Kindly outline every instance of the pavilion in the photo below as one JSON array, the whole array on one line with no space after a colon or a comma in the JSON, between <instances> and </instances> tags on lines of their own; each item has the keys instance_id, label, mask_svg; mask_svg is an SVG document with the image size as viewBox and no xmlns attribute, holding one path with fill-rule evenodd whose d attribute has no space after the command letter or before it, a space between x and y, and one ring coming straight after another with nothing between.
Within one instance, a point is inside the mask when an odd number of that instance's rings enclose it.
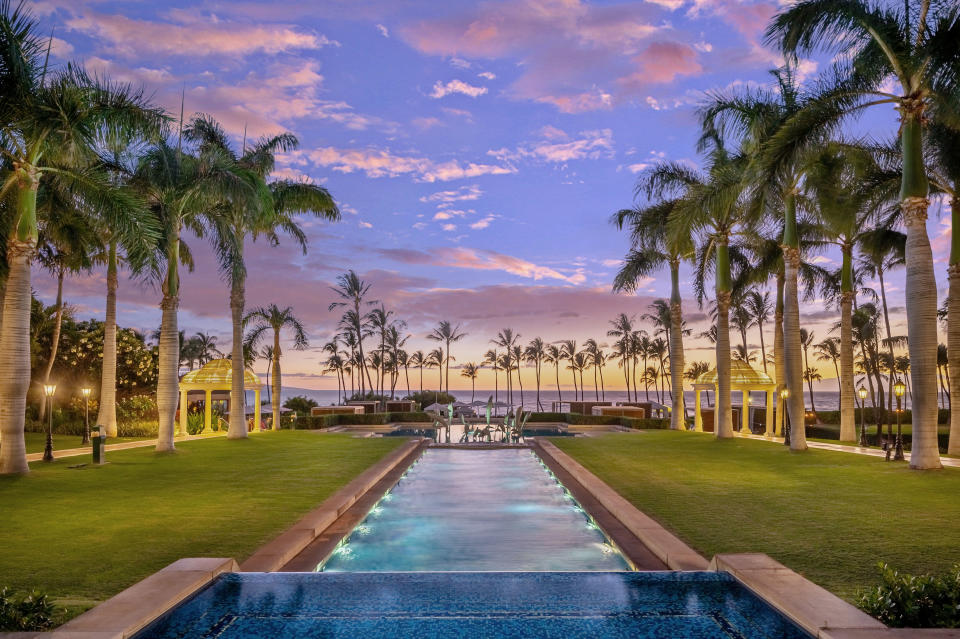
<instances>
[{"instance_id":1,"label":"pavilion","mask_svg":"<svg viewBox=\"0 0 960 639\"><path fill-rule=\"evenodd\" d=\"M766 393L765 412L765 435L773 436L774 396L777 386L770 376L763 372L755 369L745 362L734 359L731 362L731 394L739 390L742 394L741 423L741 433L750 433L750 404L749 393L753 391L762 391ZM694 431L703 432L703 419L701 411L701 392L705 390L712 390L717 393L717 372L715 368L698 376L693 385L695 392L695 414Z\"/></svg>"},{"instance_id":2,"label":"pavilion","mask_svg":"<svg viewBox=\"0 0 960 639\"><path fill-rule=\"evenodd\" d=\"M197 370L191 371L184 375L180 381L180 420L179 425L181 434L187 435L187 411L189 404L189 393L194 392L204 392L204 432L208 432L211 428L212 418L212 404L215 393L228 402L228 409L233 410L229 405L229 394L232 383L232 361L228 359L216 359L210 361ZM261 384L257 376L247 368L244 375L244 391L254 390L254 407L260 407Z\"/></svg>"}]
</instances>

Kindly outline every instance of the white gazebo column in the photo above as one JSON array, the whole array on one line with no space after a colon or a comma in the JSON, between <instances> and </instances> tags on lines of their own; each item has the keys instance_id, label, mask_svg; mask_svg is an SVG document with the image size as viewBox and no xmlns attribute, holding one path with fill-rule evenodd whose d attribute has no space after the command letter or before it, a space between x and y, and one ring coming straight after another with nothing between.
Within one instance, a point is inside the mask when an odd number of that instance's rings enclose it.
<instances>
[{"instance_id":1,"label":"white gazebo column","mask_svg":"<svg viewBox=\"0 0 960 639\"><path fill-rule=\"evenodd\" d=\"M698 388L695 389L695 411L694 432L703 432L703 423L701 411L701 390Z\"/></svg>"},{"instance_id":2,"label":"white gazebo column","mask_svg":"<svg viewBox=\"0 0 960 639\"><path fill-rule=\"evenodd\" d=\"M773 430L773 407L774 395L773 390L768 389L765 393L765 430L764 434L768 437L772 437L774 433Z\"/></svg>"},{"instance_id":3,"label":"white gazebo column","mask_svg":"<svg viewBox=\"0 0 960 639\"><path fill-rule=\"evenodd\" d=\"M208 389L205 392L204 421L204 425L203 432L206 433L210 432L212 420L212 390Z\"/></svg>"},{"instance_id":4,"label":"white gazebo column","mask_svg":"<svg viewBox=\"0 0 960 639\"><path fill-rule=\"evenodd\" d=\"M254 431L260 431L260 420L261 398L261 391L258 387L254 392L255 397L253 418L254 420Z\"/></svg>"},{"instance_id":5,"label":"white gazebo column","mask_svg":"<svg viewBox=\"0 0 960 639\"><path fill-rule=\"evenodd\" d=\"M179 429L180 435L185 436L187 435L187 422L188 424L187 416L189 404L188 403L188 389L182 388L180 392L180 410Z\"/></svg>"},{"instance_id":6,"label":"white gazebo column","mask_svg":"<svg viewBox=\"0 0 960 639\"><path fill-rule=\"evenodd\" d=\"M750 401L749 390L745 388L742 390L741 433L743 435L751 434L750 421Z\"/></svg>"}]
</instances>

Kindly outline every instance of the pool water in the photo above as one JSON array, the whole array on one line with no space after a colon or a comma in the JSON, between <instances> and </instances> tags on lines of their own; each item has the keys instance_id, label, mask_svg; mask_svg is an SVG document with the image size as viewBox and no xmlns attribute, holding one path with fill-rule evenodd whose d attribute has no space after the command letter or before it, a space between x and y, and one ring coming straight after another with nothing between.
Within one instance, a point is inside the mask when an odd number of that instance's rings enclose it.
<instances>
[{"instance_id":1,"label":"pool water","mask_svg":"<svg viewBox=\"0 0 960 639\"><path fill-rule=\"evenodd\" d=\"M318 569L324 571L605 571L630 570L628 562L530 449L468 450L430 448Z\"/></svg>"},{"instance_id":2,"label":"pool water","mask_svg":"<svg viewBox=\"0 0 960 639\"><path fill-rule=\"evenodd\" d=\"M421 639L445 638L602 639L811 639L806 634L725 573L688 572L496 573L246 573L222 575L192 598L136 635L137 639L258 639L262 637L312 639L375 637L387 639L414 637Z\"/></svg>"}]
</instances>

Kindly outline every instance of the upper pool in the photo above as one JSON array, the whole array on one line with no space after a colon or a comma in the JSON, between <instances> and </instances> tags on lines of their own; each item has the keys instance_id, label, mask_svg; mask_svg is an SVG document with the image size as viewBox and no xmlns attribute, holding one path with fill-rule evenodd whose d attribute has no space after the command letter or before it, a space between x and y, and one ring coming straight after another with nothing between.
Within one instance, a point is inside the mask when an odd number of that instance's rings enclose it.
<instances>
[{"instance_id":1,"label":"upper pool","mask_svg":"<svg viewBox=\"0 0 960 639\"><path fill-rule=\"evenodd\" d=\"M525 449L475 450L429 449L318 570L327 571L610 571L630 570L628 563L532 451Z\"/></svg>"}]
</instances>

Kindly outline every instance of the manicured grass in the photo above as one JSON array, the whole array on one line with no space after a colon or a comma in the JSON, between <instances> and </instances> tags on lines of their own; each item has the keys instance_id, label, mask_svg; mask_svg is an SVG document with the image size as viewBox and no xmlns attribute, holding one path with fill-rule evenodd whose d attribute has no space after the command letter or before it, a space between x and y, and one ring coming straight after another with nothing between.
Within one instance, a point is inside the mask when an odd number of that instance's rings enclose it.
<instances>
[{"instance_id":1,"label":"manicured grass","mask_svg":"<svg viewBox=\"0 0 960 639\"><path fill-rule=\"evenodd\" d=\"M246 440L229 441L224 438L178 443L176 453L158 454L151 447L108 453L109 465L69 469L80 458L68 458L49 464L31 463L32 473L21 477L0 477L0 585L22 590L39 588L62 602L88 608L181 557L235 557L239 562L402 442L402 438L355 439L347 435L297 431L257 434Z\"/></svg>"},{"instance_id":2,"label":"manicured grass","mask_svg":"<svg viewBox=\"0 0 960 639\"><path fill-rule=\"evenodd\" d=\"M54 455L56 456L57 451L77 448L81 448L82 436L76 435L70 435L54 434L53 439ZM42 433L26 432L25 436L26 450L27 454L43 452L45 447L46 435ZM132 441L138 441L152 438L140 437L117 437L108 439L106 443L111 444Z\"/></svg>"},{"instance_id":3,"label":"manicured grass","mask_svg":"<svg viewBox=\"0 0 960 639\"><path fill-rule=\"evenodd\" d=\"M792 453L782 445L738 438L720 442L710 435L664 431L648 431L588 438L556 438L551 440L642 510L660 521L708 558L717 553L764 552L846 599L853 600L858 590L879 582L876 563L881 560L907 572L939 572L960 560L960 469L922 472L909 470L905 463L889 463L880 458L811 449L803 453Z\"/></svg>"}]
</instances>

